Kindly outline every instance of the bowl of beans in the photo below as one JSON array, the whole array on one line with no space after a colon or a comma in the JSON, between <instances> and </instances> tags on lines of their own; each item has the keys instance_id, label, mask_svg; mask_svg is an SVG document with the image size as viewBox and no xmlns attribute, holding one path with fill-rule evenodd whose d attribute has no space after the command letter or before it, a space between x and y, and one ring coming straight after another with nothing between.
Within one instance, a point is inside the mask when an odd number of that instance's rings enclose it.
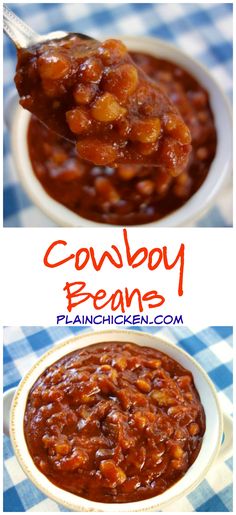
<instances>
[{"instance_id":1,"label":"bowl of beans","mask_svg":"<svg viewBox=\"0 0 236 515\"><path fill-rule=\"evenodd\" d=\"M65 40L60 47L49 46L19 57L15 81L20 97L21 106L16 109L12 125L12 142L13 156L22 183L33 202L55 222L63 226L103 226L107 225L182 226L192 223L212 204L231 168L231 116L227 101L219 86L206 69L190 57L172 45L157 39L145 37L122 37L122 41L111 39L107 40L94 49L84 50L85 55L73 74L71 70L76 57L78 42ZM56 62L58 66L52 69L52 62Z\"/></svg>"},{"instance_id":2,"label":"bowl of beans","mask_svg":"<svg viewBox=\"0 0 236 515\"><path fill-rule=\"evenodd\" d=\"M220 449L223 428L222 415L216 392L208 376L194 359L176 345L144 332L121 330L88 333L62 341L39 358L23 379L17 389L12 402L10 416L10 436L17 459L30 480L49 497L68 508L75 511L133 511L159 509L189 493L202 481ZM225 437L224 445L229 446L229 439L224 425ZM223 445L220 454L225 452Z\"/></svg>"}]
</instances>

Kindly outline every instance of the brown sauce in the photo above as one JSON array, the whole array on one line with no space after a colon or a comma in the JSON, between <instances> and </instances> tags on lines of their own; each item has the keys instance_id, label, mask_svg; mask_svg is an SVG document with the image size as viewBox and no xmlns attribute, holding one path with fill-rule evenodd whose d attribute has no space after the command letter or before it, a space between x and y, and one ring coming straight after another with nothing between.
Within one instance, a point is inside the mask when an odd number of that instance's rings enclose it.
<instances>
[{"instance_id":1,"label":"brown sauce","mask_svg":"<svg viewBox=\"0 0 236 515\"><path fill-rule=\"evenodd\" d=\"M119 40L108 40L103 43L93 40L82 40L74 35L60 40L51 41L30 48L18 50L18 61L15 82L21 98L20 104L39 118L48 127L71 140L76 142L76 150L80 158L96 165L114 165L121 163L151 164L165 169L170 173L179 173L186 166L191 148L191 135L179 112L162 89L146 75L132 60L125 45Z\"/></svg>"},{"instance_id":2,"label":"brown sauce","mask_svg":"<svg viewBox=\"0 0 236 515\"><path fill-rule=\"evenodd\" d=\"M210 106L208 94L197 81L194 77L177 65L167 61L139 53L131 53L133 61L161 86L171 100L177 107L190 130L192 138L192 150L187 168L179 175L175 176L162 169L150 166L134 165L121 165L117 167L103 166L94 166L79 159L73 144L62 139L46 128L35 118L31 119L28 135L29 151L33 168L36 176L50 196L83 218L108 224L123 225L135 225L148 223L162 218L182 206L199 188L205 179L216 152L216 133L213 116Z\"/></svg>"},{"instance_id":3,"label":"brown sauce","mask_svg":"<svg viewBox=\"0 0 236 515\"><path fill-rule=\"evenodd\" d=\"M205 429L205 415L191 373L167 355L151 348L138 346L131 343L110 342L92 345L68 354L46 369L32 387L27 400L24 422L25 436L29 451L35 464L43 474L58 487L90 500L109 503L121 503L142 500L161 494L183 476L195 460L200 450Z\"/></svg>"}]
</instances>

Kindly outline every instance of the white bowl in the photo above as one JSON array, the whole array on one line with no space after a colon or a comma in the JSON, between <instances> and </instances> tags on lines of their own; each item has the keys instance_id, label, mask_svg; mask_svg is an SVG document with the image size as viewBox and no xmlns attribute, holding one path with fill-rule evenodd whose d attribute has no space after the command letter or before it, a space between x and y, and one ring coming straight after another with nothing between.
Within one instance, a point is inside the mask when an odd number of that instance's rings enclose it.
<instances>
[{"instance_id":1,"label":"white bowl","mask_svg":"<svg viewBox=\"0 0 236 515\"><path fill-rule=\"evenodd\" d=\"M12 402L10 417L10 434L12 443L16 456L24 471L32 482L49 497L69 509L76 511L120 511L124 512L150 510L154 508L158 510L184 496L194 489L204 478L217 455L221 444L223 427L222 422L222 415L214 386L205 372L192 357L175 345L147 333L125 330L110 330L99 332L91 332L62 341L43 355L31 368L18 386ZM187 472L177 483L160 495L146 500L136 502L120 504L110 504L90 501L63 490L51 483L36 467L29 453L25 439L23 425L25 408L29 391L41 373L50 365L68 353L85 346L104 341L134 342L139 345L152 347L166 353L186 368L191 371L205 411L206 419L206 428L200 452L197 458ZM222 457L226 458L225 451L230 455L232 425L228 420L228 429L223 448ZM9 408L9 400L6 395L6 409Z\"/></svg>"},{"instance_id":2,"label":"white bowl","mask_svg":"<svg viewBox=\"0 0 236 515\"><path fill-rule=\"evenodd\" d=\"M157 221L145 224L145 227L170 227L183 226L192 222L202 215L206 209L210 207L222 187L223 182L227 174L231 169L231 155L232 151L231 138L232 129L230 109L226 98L219 86L204 67L174 46L156 38L125 36L120 36L130 50L142 52L172 61L180 65L193 75L209 93L211 107L214 114L217 136L217 148L216 155L205 180L199 189L184 205L174 212ZM50 197L43 188L33 172L27 146L27 134L30 115L27 111L18 106L12 121L12 148L15 165L24 188L34 203L50 218L60 226L87 227L104 227L104 224L85 219L70 210Z\"/></svg>"}]
</instances>

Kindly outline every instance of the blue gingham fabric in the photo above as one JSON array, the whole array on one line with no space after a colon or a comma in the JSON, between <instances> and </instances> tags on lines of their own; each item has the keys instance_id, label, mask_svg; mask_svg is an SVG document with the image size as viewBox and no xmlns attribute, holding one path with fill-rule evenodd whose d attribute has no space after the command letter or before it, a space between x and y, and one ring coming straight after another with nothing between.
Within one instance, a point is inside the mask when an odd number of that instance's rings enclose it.
<instances>
[{"instance_id":1,"label":"blue gingham fabric","mask_svg":"<svg viewBox=\"0 0 236 515\"><path fill-rule=\"evenodd\" d=\"M190 3L175 4L161 3L109 3L105 4L95 3L77 3L71 4L67 3L47 3L9 4L10 8L21 17L37 31L45 33L57 29L86 33L97 38L105 39L107 35L142 35L157 37L170 41L195 58L208 68L230 99L232 95L232 3L202 3L198 4ZM11 156L8 130L5 126L4 137L4 226L9 227L17 227L21 226L34 227L54 226L53 222L34 206L20 184ZM225 227L232 226L232 185L229 179L211 210L196 222L196 226L203 226ZM4 104L9 106L7 99L14 90L13 79L16 61L15 49L7 37L4 37Z\"/></svg>"},{"instance_id":2,"label":"blue gingham fabric","mask_svg":"<svg viewBox=\"0 0 236 515\"><path fill-rule=\"evenodd\" d=\"M218 396L223 409L229 414L233 413L232 394L232 359L233 355L232 342L232 327L210 327L194 332L187 328L162 327L158 329L145 328L146 331L170 341L181 347L194 357L204 368L215 385L218 392ZM5 327L4 332L4 391L17 385L22 377L41 355L61 339L77 334L83 331L90 331L94 328L52 327L46 329L41 327ZM220 464L215 463L201 484L194 491L184 498L167 507L162 511L171 512L232 512L232 458ZM14 455L10 440L6 435L4 441L4 512L22 512L26 511L45 512L69 511L47 498L28 480L17 461ZM135 330L144 331L143 328L135 326Z\"/></svg>"}]
</instances>

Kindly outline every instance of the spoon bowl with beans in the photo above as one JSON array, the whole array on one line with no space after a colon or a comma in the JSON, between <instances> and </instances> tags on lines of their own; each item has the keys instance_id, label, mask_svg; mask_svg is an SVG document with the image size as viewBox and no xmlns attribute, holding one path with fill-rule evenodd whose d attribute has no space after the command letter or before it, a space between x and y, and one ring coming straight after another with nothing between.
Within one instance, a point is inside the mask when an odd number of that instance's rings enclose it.
<instances>
[{"instance_id":1,"label":"spoon bowl with beans","mask_svg":"<svg viewBox=\"0 0 236 515\"><path fill-rule=\"evenodd\" d=\"M137 164L157 166L157 173L163 170L175 176L181 173L187 165L191 149L191 134L177 109L160 86L149 78L132 60L125 45L119 40L111 39L101 42L82 34L55 32L41 37L6 8L4 8L4 29L17 47L18 60L16 69L15 82L20 98L20 104L36 116L49 128L75 144L78 155L81 159L99 166L109 166Z\"/></svg>"}]
</instances>

